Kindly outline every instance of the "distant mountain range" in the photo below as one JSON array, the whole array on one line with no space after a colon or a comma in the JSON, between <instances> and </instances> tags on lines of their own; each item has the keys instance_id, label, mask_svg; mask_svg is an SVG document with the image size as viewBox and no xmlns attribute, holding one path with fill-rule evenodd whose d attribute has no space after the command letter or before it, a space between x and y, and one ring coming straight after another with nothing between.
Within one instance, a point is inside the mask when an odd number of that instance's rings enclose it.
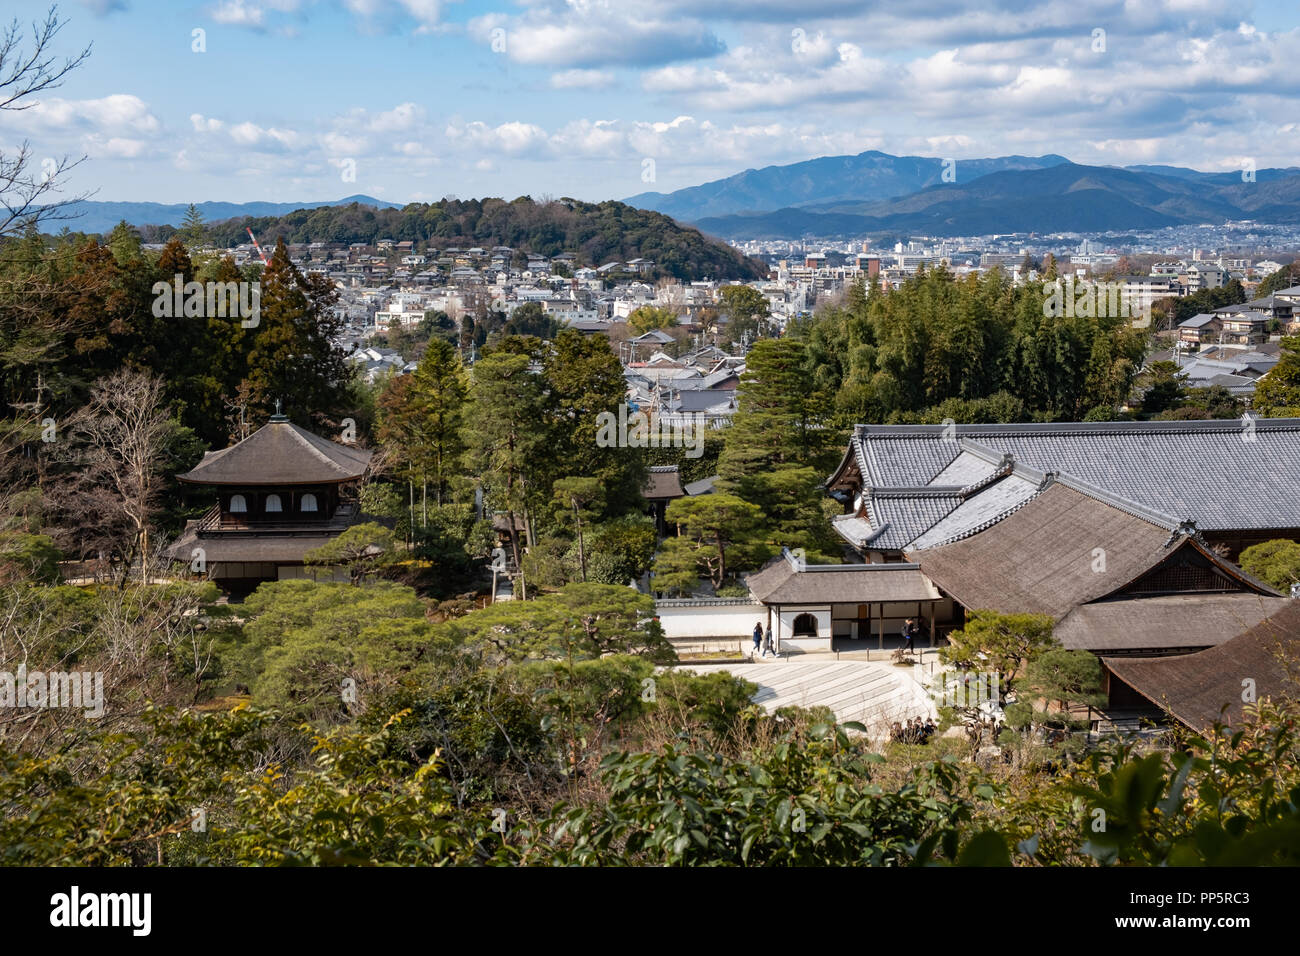
<instances>
[{"instance_id":1,"label":"distant mountain range","mask_svg":"<svg viewBox=\"0 0 1300 956\"><path fill-rule=\"evenodd\" d=\"M58 229L65 226L73 232L100 233L109 231L123 220L134 226L157 225L180 226L188 209L188 203L166 204L150 202L107 202L84 200L65 206L60 213L69 218L47 222L46 229ZM242 203L220 202L203 202L195 204L208 223L243 216L263 217L284 215L296 210L348 205L354 202L380 208L400 208L400 204L391 203L363 195L356 195L337 200L310 202L254 202Z\"/></svg>"},{"instance_id":2,"label":"distant mountain range","mask_svg":"<svg viewBox=\"0 0 1300 956\"><path fill-rule=\"evenodd\" d=\"M1218 223L1247 219L1278 224L1300 223L1300 173L1281 177L1268 170L1253 183L1243 183L1238 175L1226 183L1206 178L1165 176L1116 168L1065 164L1043 169L993 173L970 182L935 185L906 196L878 201L837 202L755 213L703 218L693 223L705 233L733 239L796 238L803 236L898 234L953 236L1024 232L1105 232L1130 229L1145 230L1184 224Z\"/></svg>"},{"instance_id":3,"label":"distant mountain range","mask_svg":"<svg viewBox=\"0 0 1300 956\"><path fill-rule=\"evenodd\" d=\"M1212 173L1172 166L1101 167L1076 165L1057 155L957 161L951 171L956 181L944 182L944 161L936 158L898 157L870 150L857 156L831 157L746 173L668 194L648 193L626 201L663 211L710 234L730 239L791 239L813 236L901 233L947 236L1018 232L1098 232L1251 219L1271 223L1300 223L1300 167L1257 170L1254 182L1243 182L1241 172Z\"/></svg>"},{"instance_id":4,"label":"distant mountain range","mask_svg":"<svg viewBox=\"0 0 1300 956\"><path fill-rule=\"evenodd\" d=\"M944 181L945 160L931 157L894 156L878 151L869 151L853 156L824 157L789 165L753 169L719 180L669 193L647 192L622 200L627 204L660 212L686 222L744 212L764 211L841 200L885 199L909 194ZM1063 156L1047 155L1038 157L1011 156L988 159L958 160L952 168L959 181L965 182L994 172L1045 168L1070 162Z\"/></svg>"}]
</instances>

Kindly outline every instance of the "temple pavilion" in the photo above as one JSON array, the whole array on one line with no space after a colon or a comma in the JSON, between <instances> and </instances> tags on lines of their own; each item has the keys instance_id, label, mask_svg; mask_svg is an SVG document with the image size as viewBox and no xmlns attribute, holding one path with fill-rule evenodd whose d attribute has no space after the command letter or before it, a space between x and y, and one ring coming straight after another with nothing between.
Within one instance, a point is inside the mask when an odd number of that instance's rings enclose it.
<instances>
[{"instance_id":1,"label":"temple pavilion","mask_svg":"<svg viewBox=\"0 0 1300 956\"><path fill-rule=\"evenodd\" d=\"M185 562L231 592L248 592L264 581L335 574L329 569L306 568L304 554L327 543L362 518L355 490L370 461L372 452L328 440L296 425L277 411L266 425L233 446L206 454L195 468L176 477L183 483L214 488L216 501L201 518L189 522L179 539L168 549L168 557Z\"/></svg>"}]
</instances>

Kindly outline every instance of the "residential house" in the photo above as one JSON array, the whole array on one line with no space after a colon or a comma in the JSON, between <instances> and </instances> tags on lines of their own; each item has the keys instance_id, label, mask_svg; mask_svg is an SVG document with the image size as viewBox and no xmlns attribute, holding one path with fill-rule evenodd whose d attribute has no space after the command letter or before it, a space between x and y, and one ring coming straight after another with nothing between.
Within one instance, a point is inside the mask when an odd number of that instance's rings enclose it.
<instances>
[{"instance_id":1,"label":"residential house","mask_svg":"<svg viewBox=\"0 0 1300 956\"><path fill-rule=\"evenodd\" d=\"M1266 340L1272 319L1270 315L1258 311L1249 310L1223 314L1221 320L1223 341L1241 344L1256 344Z\"/></svg>"},{"instance_id":2,"label":"residential house","mask_svg":"<svg viewBox=\"0 0 1300 956\"><path fill-rule=\"evenodd\" d=\"M1207 313L1200 313L1181 322L1178 327L1179 341L1191 345L1199 345L1204 343L1217 341L1219 334L1223 328L1222 319L1219 315Z\"/></svg>"}]
</instances>

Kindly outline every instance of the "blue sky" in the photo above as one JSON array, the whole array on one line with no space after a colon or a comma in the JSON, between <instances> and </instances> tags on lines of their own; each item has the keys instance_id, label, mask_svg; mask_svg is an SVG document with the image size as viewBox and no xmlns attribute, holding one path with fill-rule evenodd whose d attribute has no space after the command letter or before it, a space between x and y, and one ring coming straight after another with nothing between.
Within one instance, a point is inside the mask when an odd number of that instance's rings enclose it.
<instances>
[{"instance_id":1,"label":"blue sky","mask_svg":"<svg viewBox=\"0 0 1300 956\"><path fill-rule=\"evenodd\" d=\"M933 0L879 3L778 0L220 0L63 0L58 50L70 54L93 41L91 59L30 111L0 114L0 151L29 141L35 156L87 156L68 181L69 192L95 191L97 199L173 202L330 199L361 192L395 201L529 193L597 200L692 185L748 168L866 150L958 158L1050 152L1097 164L1165 163L1217 170L1300 164L1300 7L1292 0L1251 4L1224 0ZM3 18L28 22L42 7L0 1Z\"/></svg>"}]
</instances>

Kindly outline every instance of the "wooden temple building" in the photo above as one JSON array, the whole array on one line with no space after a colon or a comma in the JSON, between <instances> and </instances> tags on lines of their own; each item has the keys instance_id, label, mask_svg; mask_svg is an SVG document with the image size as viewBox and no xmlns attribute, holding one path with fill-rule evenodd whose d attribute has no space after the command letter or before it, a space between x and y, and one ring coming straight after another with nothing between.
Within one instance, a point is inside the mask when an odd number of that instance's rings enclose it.
<instances>
[{"instance_id":1,"label":"wooden temple building","mask_svg":"<svg viewBox=\"0 0 1300 956\"><path fill-rule=\"evenodd\" d=\"M1043 614L1053 619L1055 637L1068 649L1089 651L1101 659L1112 710L1163 707L1175 715L1192 704L1158 700L1164 693L1182 694L1215 674L1277 676L1263 665L1259 634L1300 644L1300 602L1246 573L1234 561L1245 546L1273 538L1300 540L1300 420L1121 422L1045 425L856 426L843 460L825 486L846 508L831 524L847 544L845 564L807 566L788 551L748 579L753 600L765 606L779 645L788 650L824 651L900 645L903 619L913 617L927 644L962 626L969 610ZM1196 721L1208 712L1197 703ZM1213 703L1226 692L1216 686Z\"/></svg>"},{"instance_id":2,"label":"wooden temple building","mask_svg":"<svg viewBox=\"0 0 1300 956\"><path fill-rule=\"evenodd\" d=\"M306 568L303 555L326 543L362 519L354 490L367 468L372 452L333 442L293 424L286 416L277 413L260 429L227 449L207 453L195 468L176 477L184 484L214 488L216 501L200 519L190 521L177 541L168 550L168 556L190 566L233 593L246 593L265 581L307 576L332 578L333 570Z\"/></svg>"}]
</instances>

